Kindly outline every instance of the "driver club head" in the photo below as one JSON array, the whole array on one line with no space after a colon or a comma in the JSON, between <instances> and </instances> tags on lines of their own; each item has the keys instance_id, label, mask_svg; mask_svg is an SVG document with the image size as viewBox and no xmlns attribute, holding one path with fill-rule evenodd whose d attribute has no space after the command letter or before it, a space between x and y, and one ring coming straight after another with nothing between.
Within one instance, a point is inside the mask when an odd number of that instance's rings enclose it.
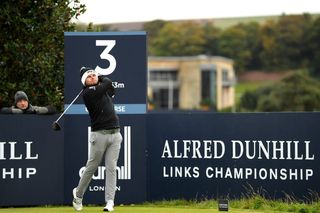
<instances>
[{"instance_id":1,"label":"driver club head","mask_svg":"<svg viewBox=\"0 0 320 213\"><path fill-rule=\"evenodd\" d=\"M59 122L53 122L52 127L53 130L57 131L61 130L61 126L57 123Z\"/></svg>"}]
</instances>

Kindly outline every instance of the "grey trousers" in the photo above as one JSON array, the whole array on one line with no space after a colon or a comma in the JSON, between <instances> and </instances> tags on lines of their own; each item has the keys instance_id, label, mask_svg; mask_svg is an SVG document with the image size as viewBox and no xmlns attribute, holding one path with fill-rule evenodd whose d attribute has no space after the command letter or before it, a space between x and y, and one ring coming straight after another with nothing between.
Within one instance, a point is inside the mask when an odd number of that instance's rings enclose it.
<instances>
[{"instance_id":1,"label":"grey trousers","mask_svg":"<svg viewBox=\"0 0 320 213\"><path fill-rule=\"evenodd\" d=\"M119 153L121 148L122 136L120 132L110 134L103 130L91 132L90 139L90 152L86 167L82 175L78 184L76 193L78 197L82 198L89 185L91 181L92 177L100 164L103 158L105 158L105 203L109 200L114 200L116 188L117 175L116 174L117 161L119 156Z\"/></svg>"}]
</instances>

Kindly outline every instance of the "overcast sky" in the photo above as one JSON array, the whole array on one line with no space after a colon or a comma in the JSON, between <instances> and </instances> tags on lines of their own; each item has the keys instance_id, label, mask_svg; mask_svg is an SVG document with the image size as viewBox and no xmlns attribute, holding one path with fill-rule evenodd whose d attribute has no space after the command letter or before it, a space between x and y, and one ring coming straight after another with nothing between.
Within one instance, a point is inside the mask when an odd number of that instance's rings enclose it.
<instances>
[{"instance_id":1,"label":"overcast sky","mask_svg":"<svg viewBox=\"0 0 320 213\"><path fill-rule=\"evenodd\" d=\"M156 19L169 20L194 19L209 18L243 17L252 16L279 15L284 14L301 14L305 12L312 13L320 13L320 0L80 0L81 3L87 5L87 12L79 17L79 21L87 23L92 22L95 24L106 23L136 22L145 21L151 21Z\"/></svg>"}]
</instances>

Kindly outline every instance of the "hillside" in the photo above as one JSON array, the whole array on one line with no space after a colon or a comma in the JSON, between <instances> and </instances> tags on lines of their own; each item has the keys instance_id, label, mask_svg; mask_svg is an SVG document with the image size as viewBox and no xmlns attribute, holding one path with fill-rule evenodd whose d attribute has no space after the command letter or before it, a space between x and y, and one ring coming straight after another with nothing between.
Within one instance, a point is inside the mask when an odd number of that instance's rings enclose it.
<instances>
[{"instance_id":1,"label":"hillside","mask_svg":"<svg viewBox=\"0 0 320 213\"><path fill-rule=\"evenodd\" d=\"M280 17L278 16L258 16L254 17L241 17L225 18L203 19L178 20L172 20L172 22L177 22L175 23L191 21L193 22L197 22L201 24L212 23L217 27L222 29L226 29L227 28L235 25L241 23L257 22L261 24L262 24L268 20L275 20L275 21ZM99 26L103 29L105 25L105 27L111 29L111 30L126 31L142 30L143 28L143 24L146 22L125 22L127 23L101 24L97 26ZM312 16L316 17L320 17L320 14L312 14Z\"/></svg>"}]
</instances>

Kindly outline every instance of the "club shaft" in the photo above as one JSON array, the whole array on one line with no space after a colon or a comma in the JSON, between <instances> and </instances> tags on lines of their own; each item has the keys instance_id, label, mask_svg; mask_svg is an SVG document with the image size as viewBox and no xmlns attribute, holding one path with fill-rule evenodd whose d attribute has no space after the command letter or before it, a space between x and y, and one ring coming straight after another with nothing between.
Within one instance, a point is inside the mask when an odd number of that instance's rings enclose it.
<instances>
[{"instance_id":1,"label":"club shaft","mask_svg":"<svg viewBox=\"0 0 320 213\"><path fill-rule=\"evenodd\" d=\"M55 122L58 122L61 118L66 112L70 107L78 98L83 91L83 88L79 93L68 106L58 118Z\"/></svg>"}]
</instances>

